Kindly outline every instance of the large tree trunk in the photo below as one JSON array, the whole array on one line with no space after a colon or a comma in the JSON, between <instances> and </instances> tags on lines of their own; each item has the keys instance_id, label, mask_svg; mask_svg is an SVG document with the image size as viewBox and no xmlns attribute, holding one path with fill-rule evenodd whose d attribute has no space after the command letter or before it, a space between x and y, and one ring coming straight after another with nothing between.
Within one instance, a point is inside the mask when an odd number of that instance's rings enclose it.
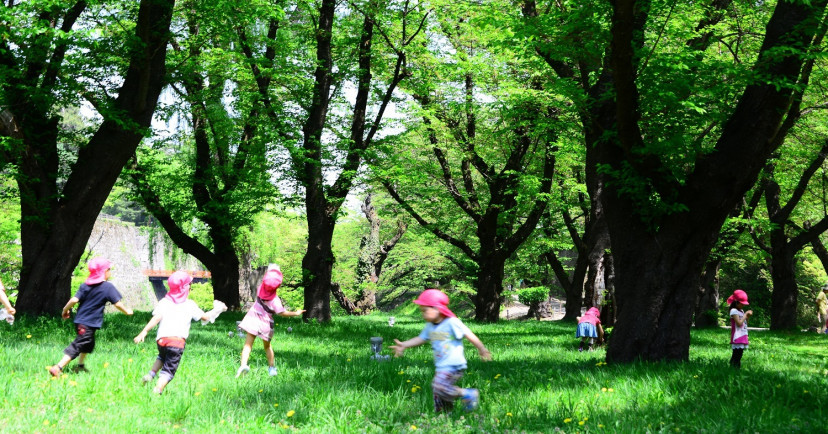
<instances>
[{"instance_id":1,"label":"large tree trunk","mask_svg":"<svg viewBox=\"0 0 828 434\"><path fill-rule=\"evenodd\" d=\"M229 307L235 308L240 306L240 262L234 246L231 240L224 237L218 239L213 237L214 246L213 247L214 252L213 259L210 263L211 280L214 298L223 302Z\"/></svg>"},{"instance_id":2,"label":"large tree trunk","mask_svg":"<svg viewBox=\"0 0 828 434\"><path fill-rule=\"evenodd\" d=\"M704 271L701 277L694 318L695 318L695 328L709 328L718 326L719 292L719 279L718 274L721 262L721 259L714 259L708 261L705 265Z\"/></svg>"},{"instance_id":3,"label":"large tree trunk","mask_svg":"<svg viewBox=\"0 0 828 434\"><path fill-rule=\"evenodd\" d=\"M771 273L773 285L771 308L771 320L770 329L775 330L792 329L796 328L798 288L795 277L795 251L792 250L787 242L787 237L783 231L774 229L771 234Z\"/></svg>"},{"instance_id":4,"label":"large tree trunk","mask_svg":"<svg viewBox=\"0 0 828 434\"><path fill-rule=\"evenodd\" d=\"M335 217L325 213L325 204L308 201L306 205L309 229L307 250L302 262L302 266L304 289L304 308L306 312L302 315L305 320L315 319L324 322L330 321L331 317L330 303L331 295L332 269L335 259L332 250L332 238L335 222Z\"/></svg>"},{"instance_id":5,"label":"large tree trunk","mask_svg":"<svg viewBox=\"0 0 828 434\"><path fill-rule=\"evenodd\" d=\"M601 320L604 327L613 327L617 318L617 302L615 294L615 279L613 261L611 253L605 252L602 259L604 273L605 291L605 295L601 303Z\"/></svg>"},{"instance_id":6,"label":"large tree trunk","mask_svg":"<svg viewBox=\"0 0 828 434\"><path fill-rule=\"evenodd\" d=\"M26 150L17 182L21 193L21 222L22 266L17 307L20 313L58 315L70 294L70 282L73 271L83 253L96 219L117 178L143 137L143 130L149 127L163 83L167 42L174 1L142 0L139 9L136 34L142 40L141 49L134 52L122 86L114 105L114 112L122 113L127 119L114 119L106 115L102 124L86 145L81 148L71 173L59 197L55 186L56 150L57 118L38 122L28 126L26 113L20 116ZM46 176L39 176L44 172L52 172Z\"/></svg>"},{"instance_id":7,"label":"large tree trunk","mask_svg":"<svg viewBox=\"0 0 828 434\"><path fill-rule=\"evenodd\" d=\"M497 255L491 255L480 259L477 280L477 294L472 298L475 305L475 317L476 321L497 322L499 319L502 299L505 258L502 258Z\"/></svg>"}]
</instances>

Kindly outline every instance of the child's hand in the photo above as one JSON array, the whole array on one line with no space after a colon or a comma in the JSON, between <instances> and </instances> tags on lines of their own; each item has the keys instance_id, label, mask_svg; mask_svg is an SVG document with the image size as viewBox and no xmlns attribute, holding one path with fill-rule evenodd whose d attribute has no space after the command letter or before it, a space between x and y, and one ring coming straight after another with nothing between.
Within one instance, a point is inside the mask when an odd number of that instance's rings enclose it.
<instances>
[{"instance_id":1,"label":"child's hand","mask_svg":"<svg viewBox=\"0 0 828 434\"><path fill-rule=\"evenodd\" d=\"M16 312L16 309L14 307L10 307L7 309L6 310L8 314L13 316Z\"/></svg>"},{"instance_id":2,"label":"child's hand","mask_svg":"<svg viewBox=\"0 0 828 434\"><path fill-rule=\"evenodd\" d=\"M746 318L747 316L751 316L753 314L752 310L749 310L746 312L745 313Z\"/></svg>"},{"instance_id":3,"label":"child's hand","mask_svg":"<svg viewBox=\"0 0 828 434\"><path fill-rule=\"evenodd\" d=\"M300 316L307 310L301 309L299 310L297 310L294 312L294 316Z\"/></svg>"},{"instance_id":4,"label":"child's hand","mask_svg":"<svg viewBox=\"0 0 828 434\"><path fill-rule=\"evenodd\" d=\"M402 345L402 342L397 339L394 339L395 345L391 345L390 347L394 352L395 357L401 357L405 351L406 347Z\"/></svg>"},{"instance_id":5,"label":"child's hand","mask_svg":"<svg viewBox=\"0 0 828 434\"><path fill-rule=\"evenodd\" d=\"M142 331L133 339L136 344L143 342L146 336L146 332L144 331Z\"/></svg>"},{"instance_id":6,"label":"child's hand","mask_svg":"<svg viewBox=\"0 0 828 434\"><path fill-rule=\"evenodd\" d=\"M64 310L63 312L62 310L62 318L65 319L69 319L70 317L70 312L68 310Z\"/></svg>"},{"instance_id":7,"label":"child's hand","mask_svg":"<svg viewBox=\"0 0 828 434\"><path fill-rule=\"evenodd\" d=\"M481 348L480 350L479 348L479 354L482 360L485 361L490 361L492 360L492 356L489 350L485 348Z\"/></svg>"}]
</instances>

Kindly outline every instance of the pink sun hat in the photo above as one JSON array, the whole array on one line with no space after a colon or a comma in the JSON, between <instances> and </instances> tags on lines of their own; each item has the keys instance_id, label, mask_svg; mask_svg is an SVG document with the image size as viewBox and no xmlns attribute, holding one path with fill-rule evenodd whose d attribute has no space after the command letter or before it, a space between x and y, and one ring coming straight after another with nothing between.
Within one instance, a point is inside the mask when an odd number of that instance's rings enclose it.
<instances>
[{"instance_id":1,"label":"pink sun hat","mask_svg":"<svg viewBox=\"0 0 828 434\"><path fill-rule=\"evenodd\" d=\"M733 293L727 300L727 304L729 305L735 301L740 303L744 305L749 305L748 301L748 297L745 291L740 289L736 289Z\"/></svg>"},{"instance_id":2,"label":"pink sun hat","mask_svg":"<svg viewBox=\"0 0 828 434\"><path fill-rule=\"evenodd\" d=\"M89 275L84 283L88 285L92 285L100 283L106 280L106 272L112 267L112 263L107 259L100 257L92 258L88 263Z\"/></svg>"},{"instance_id":3,"label":"pink sun hat","mask_svg":"<svg viewBox=\"0 0 828 434\"><path fill-rule=\"evenodd\" d=\"M170 299L175 304L180 304L187 300L190 289L190 284L194 278L184 271L175 271L168 279L169 290L165 297Z\"/></svg>"},{"instance_id":4,"label":"pink sun hat","mask_svg":"<svg viewBox=\"0 0 828 434\"><path fill-rule=\"evenodd\" d=\"M273 300L276 297L277 291L283 280L283 274L279 269L273 268L266 272L258 289L257 297L265 301Z\"/></svg>"},{"instance_id":5,"label":"pink sun hat","mask_svg":"<svg viewBox=\"0 0 828 434\"><path fill-rule=\"evenodd\" d=\"M436 289L427 289L420 294L417 299L414 300L414 303L420 305L435 308L443 315L447 317L456 317L456 315L448 308L449 298L446 294Z\"/></svg>"}]
</instances>

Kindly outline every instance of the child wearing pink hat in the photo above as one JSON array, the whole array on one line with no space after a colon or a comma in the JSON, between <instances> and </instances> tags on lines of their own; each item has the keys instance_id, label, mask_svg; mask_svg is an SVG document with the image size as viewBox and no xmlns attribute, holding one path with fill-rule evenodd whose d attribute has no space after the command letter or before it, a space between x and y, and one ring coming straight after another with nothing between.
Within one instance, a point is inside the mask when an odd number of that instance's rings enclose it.
<instances>
[{"instance_id":1,"label":"child wearing pink hat","mask_svg":"<svg viewBox=\"0 0 828 434\"><path fill-rule=\"evenodd\" d=\"M578 351L584 351L584 344L588 342L588 349L589 351L593 350L594 339L597 338L599 343L603 342L604 334L600 319L600 312L596 307L591 307L584 315L578 318L578 324L576 332L576 337L580 337L581 339Z\"/></svg>"},{"instance_id":2,"label":"child wearing pink hat","mask_svg":"<svg viewBox=\"0 0 828 434\"><path fill-rule=\"evenodd\" d=\"M132 315L133 311L121 302L122 297L114 285L108 281L111 275L111 262L105 258L95 257L88 262L89 276L80 286L74 297L69 300L62 310L62 317L67 320L70 316L70 310L76 304L80 303L74 319L77 335L74 341L65 349L63 358L48 370L52 376L59 376L66 365L74 359L78 358L77 371L85 371L85 358L95 350L95 332L102 327L104 308L107 302L111 303L119 310L127 315Z\"/></svg>"},{"instance_id":3,"label":"child wearing pink hat","mask_svg":"<svg viewBox=\"0 0 828 434\"><path fill-rule=\"evenodd\" d=\"M730 366L740 370L742 356L745 349L747 349L749 344L748 339L747 319L753 314L752 310L744 311L744 307L749 304L747 295L742 289L736 289L726 302L730 305L731 329L731 337L730 341L732 350L732 356L730 360Z\"/></svg>"},{"instance_id":4,"label":"child wearing pink hat","mask_svg":"<svg viewBox=\"0 0 828 434\"><path fill-rule=\"evenodd\" d=\"M396 339L391 347L395 352L396 357L402 356L405 349L421 345L430 341L432 346L435 364L435 375L432 381L433 398L436 412L452 411L454 400L461 397L465 410L470 411L478 408L479 390L470 388L464 389L455 385L463 375L467 367L463 349L463 338L467 339L477 348L481 358L485 361L491 360L491 354L481 341L448 307L449 299L446 294L436 289L427 289L414 301L420 308L422 316L427 323L419 336L402 342Z\"/></svg>"},{"instance_id":5,"label":"child wearing pink hat","mask_svg":"<svg viewBox=\"0 0 828 434\"><path fill-rule=\"evenodd\" d=\"M193 279L186 271L175 271L168 279L169 290L165 297L161 299L153 312L153 316L145 327L134 339L135 344L143 342L148 332L158 324L156 340L158 355L150 370L142 379L145 384L151 381L159 370L158 379L153 392L160 395L166 386L174 377L179 365L189 333L191 322L196 320L209 321L214 321L218 314L227 310L226 305L218 300L214 301L214 309L207 313L201 310L196 303L188 298L191 283Z\"/></svg>"},{"instance_id":6,"label":"child wearing pink hat","mask_svg":"<svg viewBox=\"0 0 828 434\"><path fill-rule=\"evenodd\" d=\"M256 302L240 323L238 327L246 332L246 338L241 357L241 362L236 374L237 378L249 372L248 360L256 337L262 340L268 363L268 374L273 377L279 373L275 365L275 356L270 342L274 333L274 322L273 315L278 315L282 317L292 317L299 316L306 310L298 310L291 312L286 311L277 295L277 291L283 280L282 272L276 264L269 266L258 289Z\"/></svg>"}]
</instances>

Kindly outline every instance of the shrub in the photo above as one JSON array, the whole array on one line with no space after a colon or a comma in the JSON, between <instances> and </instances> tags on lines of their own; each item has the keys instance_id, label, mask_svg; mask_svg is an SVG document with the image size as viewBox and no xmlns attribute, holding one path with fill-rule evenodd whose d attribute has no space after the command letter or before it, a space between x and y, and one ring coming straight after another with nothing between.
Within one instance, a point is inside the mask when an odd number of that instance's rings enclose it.
<instances>
[{"instance_id":1,"label":"shrub","mask_svg":"<svg viewBox=\"0 0 828 434\"><path fill-rule=\"evenodd\" d=\"M529 305L542 302L548 299L549 295L549 288L542 286L533 287L521 288L517 290L518 299L522 304Z\"/></svg>"},{"instance_id":2,"label":"shrub","mask_svg":"<svg viewBox=\"0 0 828 434\"><path fill-rule=\"evenodd\" d=\"M189 298L195 302L201 309L206 311L213 308L213 289L211 283L192 283L190 286Z\"/></svg>"}]
</instances>

